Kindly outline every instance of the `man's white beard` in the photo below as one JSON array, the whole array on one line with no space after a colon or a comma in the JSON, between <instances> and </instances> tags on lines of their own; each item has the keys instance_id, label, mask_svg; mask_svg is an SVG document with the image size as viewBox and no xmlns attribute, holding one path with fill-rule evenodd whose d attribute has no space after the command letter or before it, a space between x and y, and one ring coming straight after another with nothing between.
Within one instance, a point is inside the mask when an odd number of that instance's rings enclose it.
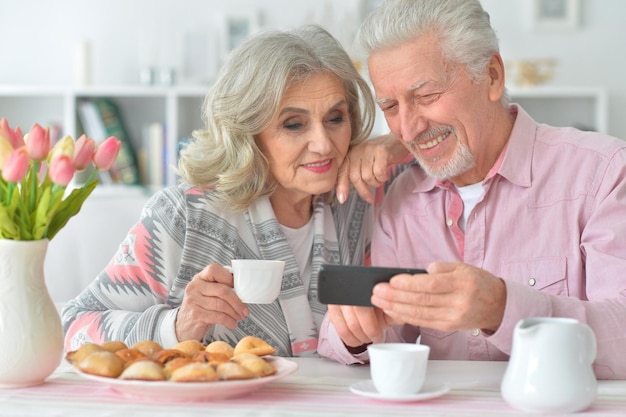
<instances>
[{"instance_id":1,"label":"man's white beard","mask_svg":"<svg viewBox=\"0 0 626 417\"><path fill-rule=\"evenodd\" d=\"M446 180L460 175L464 173L475 166L475 160L467 145L459 142L452 157L445 165L443 165L434 167L432 161L426 161L414 153L416 159L427 174L430 176L440 180Z\"/></svg>"}]
</instances>

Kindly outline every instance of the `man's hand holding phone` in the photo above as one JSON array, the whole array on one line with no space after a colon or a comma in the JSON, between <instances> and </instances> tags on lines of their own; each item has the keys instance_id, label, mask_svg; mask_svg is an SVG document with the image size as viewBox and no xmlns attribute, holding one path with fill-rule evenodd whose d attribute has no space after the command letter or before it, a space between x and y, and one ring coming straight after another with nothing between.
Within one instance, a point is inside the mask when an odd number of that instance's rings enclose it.
<instances>
[{"instance_id":1,"label":"man's hand holding phone","mask_svg":"<svg viewBox=\"0 0 626 417\"><path fill-rule=\"evenodd\" d=\"M358 353L365 350L365 346L370 343L384 342L385 330L397 324L381 310L372 306L371 299L373 288L377 283L389 281L392 276L400 274L417 274L426 273L425 270L415 269L336 265L321 265L319 280L319 296L320 302L327 304L329 317L338 335L352 353Z\"/></svg>"}]
</instances>

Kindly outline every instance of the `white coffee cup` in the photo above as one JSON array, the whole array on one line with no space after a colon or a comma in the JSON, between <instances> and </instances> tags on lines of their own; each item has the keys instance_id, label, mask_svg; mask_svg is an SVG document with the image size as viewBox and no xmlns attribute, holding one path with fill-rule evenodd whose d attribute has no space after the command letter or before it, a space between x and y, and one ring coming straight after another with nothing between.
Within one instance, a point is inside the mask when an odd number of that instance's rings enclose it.
<instances>
[{"instance_id":1,"label":"white coffee cup","mask_svg":"<svg viewBox=\"0 0 626 417\"><path fill-rule=\"evenodd\" d=\"M412 343L379 343L369 345L367 349L369 354L371 379L377 391L385 396L400 396L414 394L420 391L424 383L430 350L430 346Z\"/></svg>"},{"instance_id":2,"label":"white coffee cup","mask_svg":"<svg viewBox=\"0 0 626 417\"><path fill-rule=\"evenodd\" d=\"M280 292L285 262L278 260L238 259L231 261L231 266L224 266L234 275L234 290L242 302L249 304L268 304L273 302L278 296Z\"/></svg>"}]
</instances>

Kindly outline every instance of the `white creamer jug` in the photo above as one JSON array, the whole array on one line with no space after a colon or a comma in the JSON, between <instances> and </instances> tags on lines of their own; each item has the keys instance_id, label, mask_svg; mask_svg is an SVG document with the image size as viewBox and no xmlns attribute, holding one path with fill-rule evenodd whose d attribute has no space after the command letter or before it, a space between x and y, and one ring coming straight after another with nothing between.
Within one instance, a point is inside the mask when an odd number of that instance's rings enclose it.
<instances>
[{"instance_id":1,"label":"white creamer jug","mask_svg":"<svg viewBox=\"0 0 626 417\"><path fill-rule=\"evenodd\" d=\"M574 319L564 318L528 318L519 321L514 329L512 352L501 386L501 392L504 399L512 407L529 412L555 412L562 413L573 412L585 409L594 401L597 393L597 381L591 366L596 356L596 341L594 333L589 326Z\"/></svg>"}]
</instances>

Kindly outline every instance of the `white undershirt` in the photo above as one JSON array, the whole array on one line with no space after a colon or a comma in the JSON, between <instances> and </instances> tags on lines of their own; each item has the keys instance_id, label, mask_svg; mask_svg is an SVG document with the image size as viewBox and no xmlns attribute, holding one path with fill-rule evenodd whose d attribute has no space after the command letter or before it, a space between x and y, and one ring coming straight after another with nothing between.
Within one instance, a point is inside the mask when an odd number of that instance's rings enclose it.
<instances>
[{"instance_id":1,"label":"white undershirt","mask_svg":"<svg viewBox=\"0 0 626 417\"><path fill-rule=\"evenodd\" d=\"M312 249L314 234L314 230L312 218L308 223L301 227L296 229L281 225L281 228L291 248L298 266L304 286L307 292L310 281L312 257Z\"/></svg>"},{"instance_id":2,"label":"white undershirt","mask_svg":"<svg viewBox=\"0 0 626 417\"><path fill-rule=\"evenodd\" d=\"M477 183L461 187L456 187L462 200L464 205L464 209L462 218L460 219L459 226L462 230L465 230L466 221L470 214L473 209L482 195L484 190L482 185L482 181Z\"/></svg>"}]
</instances>

